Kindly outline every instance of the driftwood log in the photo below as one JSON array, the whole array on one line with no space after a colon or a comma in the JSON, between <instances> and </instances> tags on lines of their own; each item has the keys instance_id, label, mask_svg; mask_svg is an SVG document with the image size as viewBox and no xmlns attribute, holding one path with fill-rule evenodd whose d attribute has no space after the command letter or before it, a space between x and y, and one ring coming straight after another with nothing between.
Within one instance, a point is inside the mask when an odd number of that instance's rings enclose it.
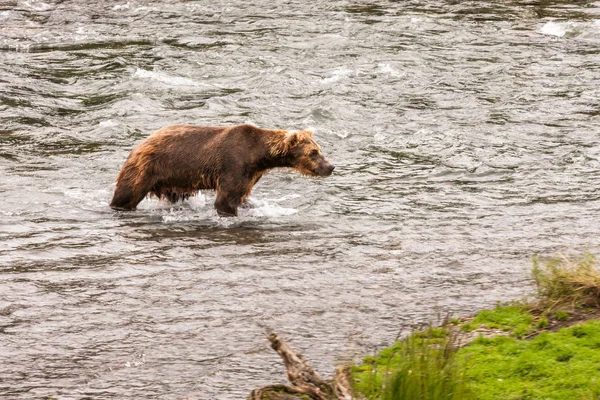
<instances>
[{"instance_id":1,"label":"driftwood log","mask_svg":"<svg viewBox=\"0 0 600 400\"><path fill-rule=\"evenodd\" d=\"M277 333L271 333L268 337L272 347L283 359L291 385L279 384L271 385L253 390L247 400L353 400L350 370L348 366L337 367L332 380L323 380L303 358L301 354L292 349Z\"/></svg>"}]
</instances>

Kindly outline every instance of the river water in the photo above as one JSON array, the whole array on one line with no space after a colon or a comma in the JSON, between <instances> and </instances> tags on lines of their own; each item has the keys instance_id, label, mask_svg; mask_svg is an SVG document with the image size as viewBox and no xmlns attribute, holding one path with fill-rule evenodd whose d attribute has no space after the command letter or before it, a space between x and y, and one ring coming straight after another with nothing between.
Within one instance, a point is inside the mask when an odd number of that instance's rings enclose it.
<instances>
[{"instance_id":1,"label":"river water","mask_svg":"<svg viewBox=\"0 0 600 400\"><path fill-rule=\"evenodd\" d=\"M331 374L334 364L366 354L391 343L403 330L445 314L462 315L531 293L531 255L595 251L600 248L600 2L580 1L251 1L14 1L0 1L0 395L8 399L56 398L63 399L242 399L256 386L285 381L283 366L264 338L270 328L289 339L323 375ZM214 193L204 193L174 207L149 198L133 213L117 213L108 207L117 174L131 148L151 132L170 124L226 125L248 122L267 128L314 128L317 141L337 168L329 179L308 179L288 171L274 171L255 186L251 207L238 218L220 219L213 209Z\"/></svg>"}]
</instances>

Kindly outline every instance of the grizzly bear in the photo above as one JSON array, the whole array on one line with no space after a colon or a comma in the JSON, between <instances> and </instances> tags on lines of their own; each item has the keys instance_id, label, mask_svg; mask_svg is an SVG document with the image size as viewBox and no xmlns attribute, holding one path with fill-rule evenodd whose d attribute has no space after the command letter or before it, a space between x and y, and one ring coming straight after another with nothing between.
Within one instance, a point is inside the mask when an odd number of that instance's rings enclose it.
<instances>
[{"instance_id":1,"label":"grizzly bear","mask_svg":"<svg viewBox=\"0 0 600 400\"><path fill-rule=\"evenodd\" d=\"M246 201L253 187L265 173L275 168L294 168L304 175L325 177L332 174L334 166L325 159L318 144L312 138L312 132L308 130L294 131L262 129L248 124L229 127L209 127L178 125L162 128L144 140L130 153L117 178L116 189L110 205L115 210L134 210L148 193L174 203L195 194L200 190L215 190L217 194L214 206L220 216L237 216L238 207Z\"/></svg>"}]
</instances>

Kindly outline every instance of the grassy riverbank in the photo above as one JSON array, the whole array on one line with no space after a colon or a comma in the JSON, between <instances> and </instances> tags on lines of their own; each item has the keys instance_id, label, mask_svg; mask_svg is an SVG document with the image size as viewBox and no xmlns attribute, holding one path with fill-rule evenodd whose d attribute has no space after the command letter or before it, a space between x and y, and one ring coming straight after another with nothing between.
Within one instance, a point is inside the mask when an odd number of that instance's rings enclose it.
<instances>
[{"instance_id":1,"label":"grassy riverbank","mask_svg":"<svg viewBox=\"0 0 600 400\"><path fill-rule=\"evenodd\" d=\"M537 290L536 299L497 306L491 310L484 310L471 319L451 319L439 327L413 333L408 337L381 351L377 356L365 358L364 362L353 370L355 389L370 400L500 399L504 400L531 399L600 399L600 270L593 256L587 255L575 261L564 258L534 259L533 275Z\"/></svg>"}]
</instances>

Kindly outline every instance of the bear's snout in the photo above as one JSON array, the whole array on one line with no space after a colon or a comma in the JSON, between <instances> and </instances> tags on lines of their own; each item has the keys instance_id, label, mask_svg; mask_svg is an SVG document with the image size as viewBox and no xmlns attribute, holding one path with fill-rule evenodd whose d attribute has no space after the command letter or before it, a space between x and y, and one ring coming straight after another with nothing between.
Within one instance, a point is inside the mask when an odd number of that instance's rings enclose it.
<instances>
[{"instance_id":1,"label":"bear's snout","mask_svg":"<svg viewBox=\"0 0 600 400\"><path fill-rule=\"evenodd\" d=\"M327 161L320 166L318 175L323 176L323 177L330 176L335 168L335 166Z\"/></svg>"},{"instance_id":2,"label":"bear's snout","mask_svg":"<svg viewBox=\"0 0 600 400\"><path fill-rule=\"evenodd\" d=\"M333 172L335 168L335 166L331 164L329 164L326 170L326 176L330 176Z\"/></svg>"}]
</instances>

